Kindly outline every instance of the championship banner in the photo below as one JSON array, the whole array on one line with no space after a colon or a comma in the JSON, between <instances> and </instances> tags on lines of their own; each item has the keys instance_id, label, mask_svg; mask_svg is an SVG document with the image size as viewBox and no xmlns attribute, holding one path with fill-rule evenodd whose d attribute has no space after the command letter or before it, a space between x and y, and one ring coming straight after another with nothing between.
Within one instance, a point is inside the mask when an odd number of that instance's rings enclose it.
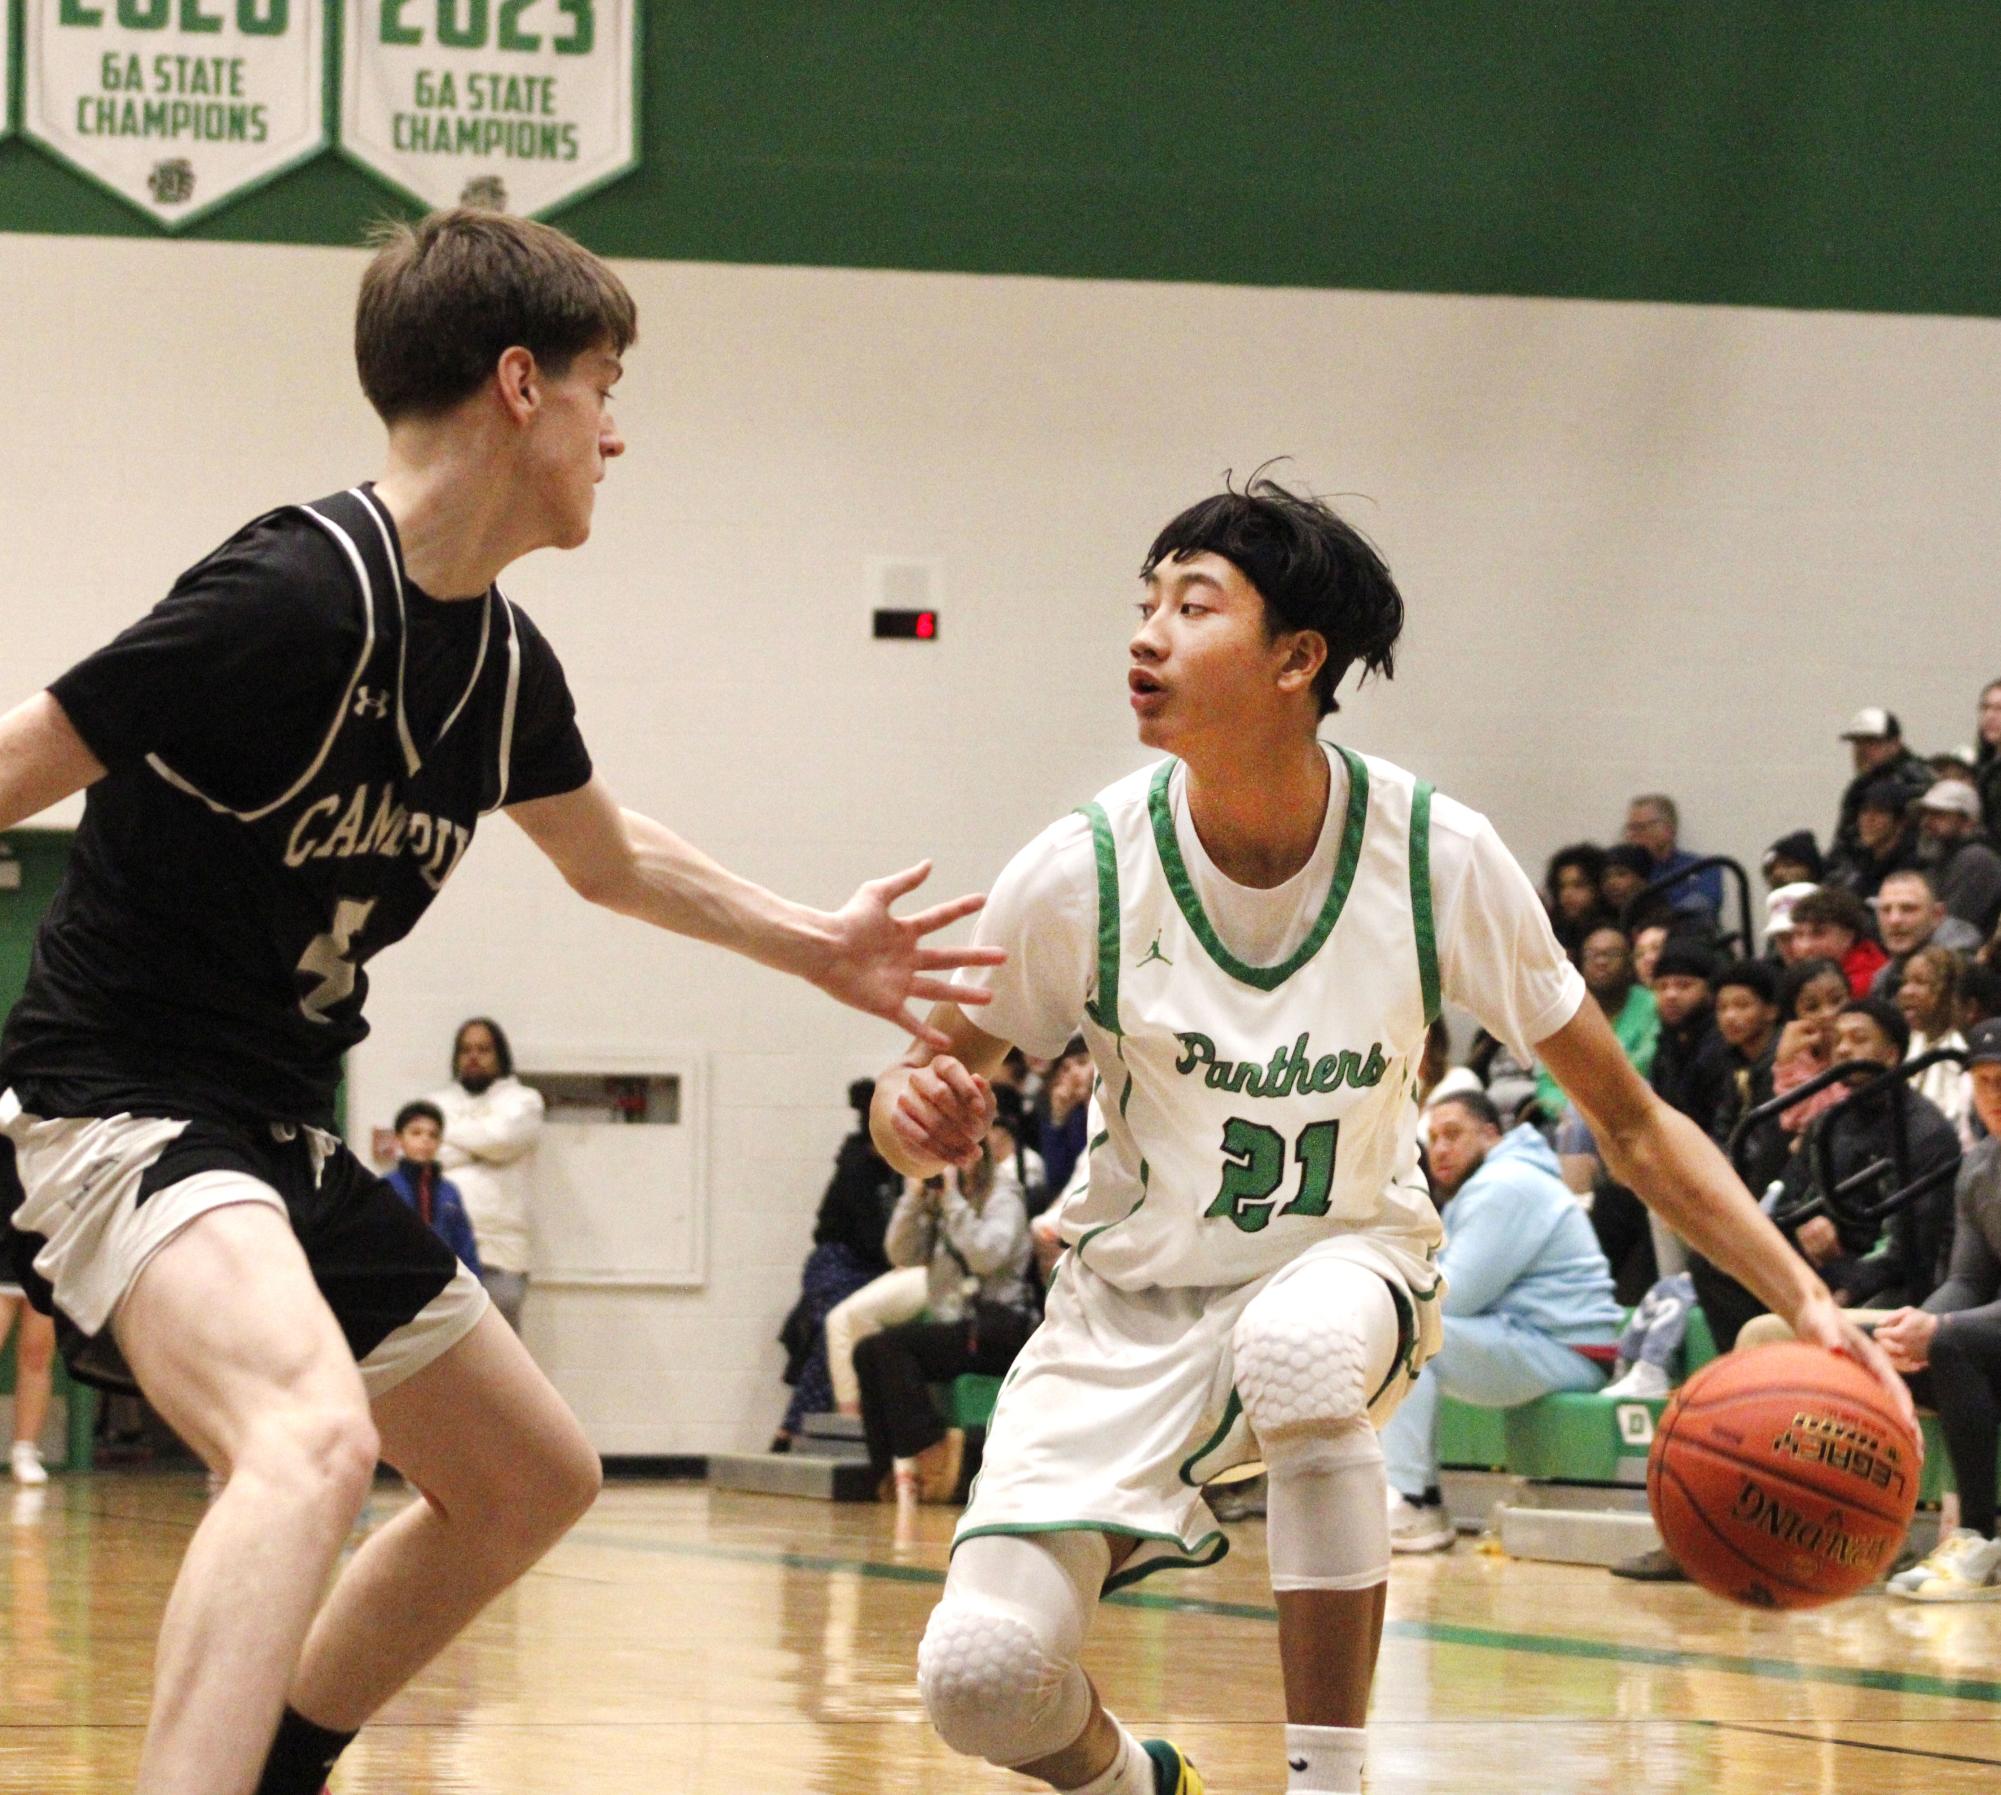
<instances>
[{"instance_id":1,"label":"championship banner","mask_svg":"<svg viewBox=\"0 0 2001 1795\"><path fill-rule=\"evenodd\" d=\"M0 0L0 138L5 138L13 127L14 47L13 24L13 6L6 0Z\"/></svg>"},{"instance_id":2,"label":"championship banner","mask_svg":"<svg viewBox=\"0 0 2001 1795\"><path fill-rule=\"evenodd\" d=\"M638 158L639 0L345 0L341 141L345 153L430 209L470 203L527 215L546 213L630 171Z\"/></svg>"},{"instance_id":3,"label":"championship banner","mask_svg":"<svg viewBox=\"0 0 2001 1795\"><path fill-rule=\"evenodd\" d=\"M23 127L25 134L171 229L177 229L321 150L327 144L326 19L322 0L21 0L24 31Z\"/></svg>"}]
</instances>

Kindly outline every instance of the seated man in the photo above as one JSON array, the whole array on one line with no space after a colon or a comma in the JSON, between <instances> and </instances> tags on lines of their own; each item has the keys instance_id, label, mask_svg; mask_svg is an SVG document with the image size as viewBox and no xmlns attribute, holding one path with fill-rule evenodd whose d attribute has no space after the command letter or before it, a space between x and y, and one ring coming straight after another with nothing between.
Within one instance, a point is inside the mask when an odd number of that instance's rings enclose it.
<instances>
[{"instance_id":1,"label":"seated man","mask_svg":"<svg viewBox=\"0 0 2001 1795\"><path fill-rule=\"evenodd\" d=\"M2001 1138L2001 1061L2001 1022L1989 1021L1976 1030L1968 1046L1974 1102L1988 1135L1965 1156L1955 1187L1956 1218L1948 1277L1918 1308L1900 1308L1877 1327L1876 1338L1899 1368L1912 1375L1914 1395L1939 1414L1960 1505L1960 1523L1921 1564L1890 1579L1891 1595L1922 1602L2001 1600L2001 1541L1996 1538L1997 1439L2001 1437Z\"/></svg>"},{"instance_id":2,"label":"seated man","mask_svg":"<svg viewBox=\"0 0 2001 1795\"><path fill-rule=\"evenodd\" d=\"M1876 898L1877 929L1890 959L1872 978L1869 994L1894 1001L1905 969L1913 955L1930 945L1964 954L1978 950L1984 938L1969 925L1949 915L1938 896L1932 874L1919 869L1906 869L1887 876Z\"/></svg>"},{"instance_id":3,"label":"seated man","mask_svg":"<svg viewBox=\"0 0 2001 1795\"><path fill-rule=\"evenodd\" d=\"M1983 834L1979 794L1973 786L1957 780L1941 779L1919 800L1917 808L1921 861L1932 874L1936 894L1952 917L1968 925L1982 942L2001 924L2001 856Z\"/></svg>"},{"instance_id":4,"label":"seated man","mask_svg":"<svg viewBox=\"0 0 2001 1795\"><path fill-rule=\"evenodd\" d=\"M1431 1112L1430 1166L1434 1184L1445 1198L1446 1239L1437 1263L1444 1276L1443 1343L1381 1435L1388 1470L1391 1548L1400 1552L1436 1552L1453 1544L1454 1528L1440 1496L1436 1425L1441 1394L1489 1408L1512 1408L1557 1390L1595 1390L1603 1385L1622 1319L1609 1266L1586 1215L1559 1178L1555 1157L1536 1129L1523 1125L1504 1135L1499 1114L1482 1092L1458 1092L1435 1103Z\"/></svg>"}]
</instances>

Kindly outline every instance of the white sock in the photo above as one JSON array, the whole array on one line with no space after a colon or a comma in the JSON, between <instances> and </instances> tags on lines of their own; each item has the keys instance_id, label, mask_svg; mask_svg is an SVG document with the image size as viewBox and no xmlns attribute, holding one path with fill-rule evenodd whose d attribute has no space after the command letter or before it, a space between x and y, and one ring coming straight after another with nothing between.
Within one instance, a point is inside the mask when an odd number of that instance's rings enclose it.
<instances>
[{"instance_id":1,"label":"white sock","mask_svg":"<svg viewBox=\"0 0 2001 1795\"><path fill-rule=\"evenodd\" d=\"M1360 1795L1366 1733L1360 1728L1323 1727L1288 1724L1285 1737L1288 1768L1287 1791L1319 1792L1323 1795Z\"/></svg>"},{"instance_id":2,"label":"white sock","mask_svg":"<svg viewBox=\"0 0 2001 1795\"><path fill-rule=\"evenodd\" d=\"M1155 1795L1155 1782L1152 1762L1133 1735L1114 1720L1113 1725L1118 1726L1119 1750L1110 1767L1101 1775L1074 1791L1070 1795Z\"/></svg>"}]
</instances>

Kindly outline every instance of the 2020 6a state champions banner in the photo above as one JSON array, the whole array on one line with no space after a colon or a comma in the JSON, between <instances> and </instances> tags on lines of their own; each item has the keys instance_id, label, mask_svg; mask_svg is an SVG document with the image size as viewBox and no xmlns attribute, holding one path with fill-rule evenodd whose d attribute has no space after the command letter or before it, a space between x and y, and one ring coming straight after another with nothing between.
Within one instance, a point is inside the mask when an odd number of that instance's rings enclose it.
<instances>
[{"instance_id":1,"label":"2020 6a state champions banner","mask_svg":"<svg viewBox=\"0 0 2001 1795\"><path fill-rule=\"evenodd\" d=\"M23 0L23 132L169 228L178 228L323 149L328 141L327 18L323 0Z\"/></svg>"},{"instance_id":2,"label":"2020 6a state champions banner","mask_svg":"<svg viewBox=\"0 0 2001 1795\"><path fill-rule=\"evenodd\" d=\"M373 172L431 208L473 203L530 215L545 213L630 170L638 156L639 0L344 0L342 150Z\"/></svg>"}]
</instances>

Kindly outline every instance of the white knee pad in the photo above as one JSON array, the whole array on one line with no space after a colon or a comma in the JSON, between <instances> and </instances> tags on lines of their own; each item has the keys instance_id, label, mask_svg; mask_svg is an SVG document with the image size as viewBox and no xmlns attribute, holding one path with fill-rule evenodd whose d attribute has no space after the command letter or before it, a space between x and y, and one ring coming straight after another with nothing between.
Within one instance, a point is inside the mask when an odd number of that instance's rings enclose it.
<instances>
[{"instance_id":1,"label":"white knee pad","mask_svg":"<svg viewBox=\"0 0 2001 1795\"><path fill-rule=\"evenodd\" d=\"M1089 1619L1109 1566L1109 1549L1100 1534L1062 1533L1033 1537L989 1536L967 1541L955 1552L944 1596L934 1611L918 1651L918 1684L928 1715L941 1738L955 1751L1005 1767L1037 1762L1075 1743L1091 1717L1091 1689L1077 1661Z\"/></svg>"},{"instance_id":2,"label":"white knee pad","mask_svg":"<svg viewBox=\"0 0 2001 1795\"><path fill-rule=\"evenodd\" d=\"M1331 1261L1299 1271L1264 1291L1247 1306L1232 1335L1236 1387L1251 1425L1268 1451L1277 1436L1296 1429L1321 1430L1361 1419L1395 1367L1401 1332L1395 1302L1384 1279L1352 1262Z\"/></svg>"},{"instance_id":3,"label":"white knee pad","mask_svg":"<svg viewBox=\"0 0 2001 1795\"><path fill-rule=\"evenodd\" d=\"M1387 1581L1391 1558L1384 1459L1379 1437L1366 1418L1358 1418L1320 1430L1283 1432L1264 1445L1268 1476L1268 1552L1273 1590L1363 1590Z\"/></svg>"}]
</instances>

